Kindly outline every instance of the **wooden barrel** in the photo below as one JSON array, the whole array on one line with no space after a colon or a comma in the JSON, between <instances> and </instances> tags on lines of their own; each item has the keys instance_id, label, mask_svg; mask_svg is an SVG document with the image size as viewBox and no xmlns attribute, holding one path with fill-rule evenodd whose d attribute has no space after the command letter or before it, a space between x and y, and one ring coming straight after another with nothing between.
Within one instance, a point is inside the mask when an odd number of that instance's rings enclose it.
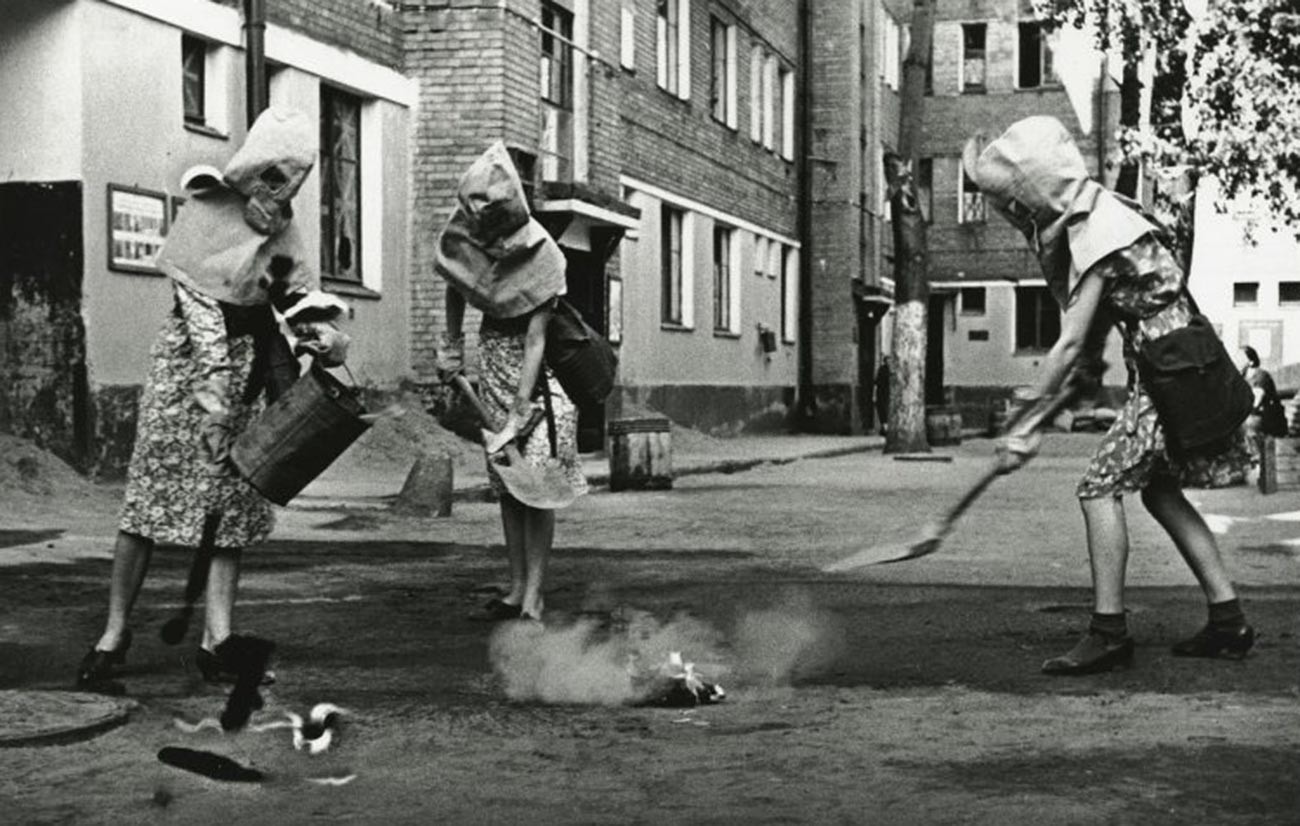
<instances>
[{"instance_id":1,"label":"wooden barrel","mask_svg":"<svg viewBox=\"0 0 1300 826\"><path fill-rule=\"evenodd\" d=\"M956 445L961 443L962 418L958 409L944 406L927 407L926 418L926 433L928 443L932 446Z\"/></svg>"},{"instance_id":2,"label":"wooden barrel","mask_svg":"<svg viewBox=\"0 0 1300 826\"><path fill-rule=\"evenodd\" d=\"M1009 415L1009 407L1005 400L999 399L990 403L989 424L989 437L995 438L1001 435L1005 429Z\"/></svg>"},{"instance_id":3,"label":"wooden barrel","mask_svg":"<svg viewBox=\"0 0 1300 826\"><path fill-rule=\"evenodd\" d=\"M610 474L609 486L611 491L665 489L672 488L671 421L664 417L642 417L612 420L608 423Z\"/></svg>"}]
</instances>

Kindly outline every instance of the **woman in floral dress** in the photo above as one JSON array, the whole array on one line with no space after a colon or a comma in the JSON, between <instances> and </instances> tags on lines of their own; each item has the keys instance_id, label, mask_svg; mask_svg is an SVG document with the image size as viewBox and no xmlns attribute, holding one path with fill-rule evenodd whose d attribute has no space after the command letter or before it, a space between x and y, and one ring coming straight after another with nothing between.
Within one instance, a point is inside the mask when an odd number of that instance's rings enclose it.
<instances>
[{"instance_id":1,"label":"woman in floral dress","mask_svg":"<svg viewBox=\"0 0 1300 826\"><path fill-rule=\"evenodd\" d=\"M1050 289L1064 310L1061 335L1045 359L1043 374L1026 414L998 445L1004 473L1012 471L1037 453L1039 427L1050 411L1053 399L1079 365L1098 362L1092 350L1104 341L1105 328L1115 322L1123 335L1127 360L1146 341L1187 325L1194 313L1183 272L1166 245L1166 233L1135 204L1108 191L1089 179L1082 157L1067 130L1053 118L1033 117L1016 123L981 153L971 144L963 162L995 208L1026 235L1037 254ZM1146 508L1169 535L1203 589L1209 606L1209 622L1194 636L1172 646L1174 655L1199 657L1242 656L1252 647L1255 633L1245 618L1213 534L1182 492L1183 485L1217 485L1242 476L1251 459L1240 430L1212 447L1195 452L1171 452L1153 402L1140 378L1132 383L1127 401L1076 488L1085 519L1094 590L1094 610L1088 631L1071 651L1046 661L1041 670L1054 675L1086 674L1129 664L1135 648L1127 627L1123 590L1129 547L1122 495L1138 491Z\"/></svg>"},{"instance_id":2,"label":"woman in floral dress","mask_svg":"<svg viewBox=\"0 0 1300 826\"><path fill-rule=\"evenodd\" d=\"M76 680L79 688L110 693L125 691L114 675L132 641L127 621L156 545L183 546L210 554L203 635L195 661L207 680L232 682L235 669L231 625L242 548L261 542L272 529L271 505L235 470L227 455L232 442L261 408L279 329L272 307L280 311L299 340L299 349L338 364L347 341L328 322L346 309L337 299L318 293L319 279L305 264L305 246L289 218L288 203L314 164L316 128L300 113L271 110L261 115L223 173L209 167L197 167L185 176L188 200L159 255L159 266L170 278L174 305L151 350L152 366L140 401L137 432L115 548L106 627L81 663Z\"/></svg>"},{"instance_id":3,"label":"woman in floral dress","mask_svg":"<svg viewBox=\"0 0 1300 826\"><path fill-rule=\"evenodd\" d=\"M488 474L499 499L510 570L510 587L506 594L489 602L478 617L486 620L541 619L544 608L543 590L554 539L555 511L527 506L509 494L496 470L500 450L508 441L517 441L524 461L534 466L557 465L578 495L588 490L576 450L576 409L558 382L543 369L546 331L556 298L565 292L565 262L562 252L540 224L531 217L521 184L504 145L498 142L488 149L463 176L458 187L458 205L440 236L435 268L448 282L446 297L447 326L438 351L439 373L448 382L464 369L464 312L467 302L483 312L479 335L481 399L494 415L486 445ZM541 409L549 415L519 440L519 431Z\"/></svg>"}]
</instances>

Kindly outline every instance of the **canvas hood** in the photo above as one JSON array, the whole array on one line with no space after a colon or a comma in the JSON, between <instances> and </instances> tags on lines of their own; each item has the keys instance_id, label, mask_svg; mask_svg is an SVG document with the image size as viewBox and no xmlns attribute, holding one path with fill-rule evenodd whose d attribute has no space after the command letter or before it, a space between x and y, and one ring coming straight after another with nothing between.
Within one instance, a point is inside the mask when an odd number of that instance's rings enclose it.
<instances>
[{"instance_id":1,"label":"canvas hood","mask_svg":"<svg viewBox=\"0 0 1300 826\"><path fill-rule=\"evenodd\" d=\"M1138 203L1109 191L1090 178L1083 157L1068 130L1053 117L1037 116L1018 121L980 152L976 143L969 143L963 160L966 170L995 209L1024 234L1036 253L1049 288L1062 307L1066 305L1082 274L1110 253L1128 247L1145 235L1162 231L1160 226Z\"/></svg>"},{"instance_id":2,"label":"canvas hood","mask_svg":"<svg viewBox=\"0 0 1300 826\"><path fill-rule=\"evenodd\" d=\"M292 220L288 202L310 170L316 150L316 137L303 114L282 110L268 110L257 119L245 142L219 178L211 166L198 166L181 176L187 197L156 260L166 275L215 300L238 306L265 304L289 294L302 293L319 288L319 275L307 265L307 245Z\"/></svg>"},{"instance_id":3,"label":"canvas hood","mask_svg":"<svg viewBox=\"0 0 1300 826\"><path fill-rule=\"evenodd\" d=\"M565 291L565 257L556 243L530 212L518 174L503 143L498 141L486 150L461 177L457 190L457 205L440 234L435 257L435 271L464 294L469 304L495 318L511 318L525 314Z\"/></svg>"}]
</instances>

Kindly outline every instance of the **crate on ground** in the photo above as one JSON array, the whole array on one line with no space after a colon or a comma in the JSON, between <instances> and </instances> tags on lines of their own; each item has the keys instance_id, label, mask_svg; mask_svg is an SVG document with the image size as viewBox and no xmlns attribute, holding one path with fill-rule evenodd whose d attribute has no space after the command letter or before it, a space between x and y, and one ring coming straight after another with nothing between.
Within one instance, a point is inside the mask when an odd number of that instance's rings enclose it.
<instances>
[{"instance_id":1,"label":"crate on ground","mask_svg":"<svg viewBox=\"0 0 1300 826\"><path fill-rule=\"evenodd\" d=\"M631 490L670 489L673 482L671 439L671 421L659 415L611 420L608 425L610 473L610 491Z\"/></svg>"},{"instance_id":2,"label":"crate on ground","mask_svg":"<svg viewBox=\"0 0 1300 826\"><path fill-rule=\"evenodd\" d=\"M1261 493L1268 494L1283 490L1293 490L1300 489L1300 439L1287 437L1283 438L1263 436L1260 443L1260 468L1258 484Z\"/></svg>"}]
</instances>

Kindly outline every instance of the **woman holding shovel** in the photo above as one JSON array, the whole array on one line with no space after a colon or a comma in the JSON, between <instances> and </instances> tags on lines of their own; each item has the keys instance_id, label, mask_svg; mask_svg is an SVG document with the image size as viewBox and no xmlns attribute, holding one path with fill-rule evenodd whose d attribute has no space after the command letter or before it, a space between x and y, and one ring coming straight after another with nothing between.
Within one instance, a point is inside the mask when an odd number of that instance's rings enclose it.
<instances>
[{"instance_id":1,"label":"woman holding shovel","mask_svg":"<svg viewBox=\"0 0 1300 826\"><path fill-rule=\"evenodd\" d=\"M458 183L458 204L439 237L435 269L448 283L446 301L447 326L438 351L439 376L471 396L485 422L484 438L489 478L499 500L510 574L509 592L485 605L479 618L488 620L541 619L544 608L543 590L554 538L555 510L587 490L576 449L576 409L557 381L544 370L546 332L556 298L565 292L565 259L557 244L531 215L520 179L503 143L496 142L474 163ZM463 325L466 303L483 312L479 335L481 399L463 377L464 347Z\"/></svg>"},{"instance_id":2,"label":"woman holding shovel","mask_svg":"<svg viewBox=\"0 0 1300 826\"><path fill-rule=\"evenodd\" d=\"M317 150L318 126L298 112L267 110L254 123L244 144L223 170L196 166L182 180L189 198L157 259L170 280L174 305L151 350L152 367L140 402L138 427L115 548L106 625L78 668L76 683L80 689L118 694L125 690L114 678L133 640L126 621L142 585L156 543L197 549L183 617L165 627L164 638L174 643L184 636L190 608L206 585L205 623L195 662L208 682L234 682L254 659L264 666L271 643L231 633L241 550L266 538L272 527L271 505L235 471L227 457L231 442L259 409L263 393L271 395L296 379L298 366L272 309L279 310L299 340L299 348L336 365L342 361L347 339L328 322L347 308L337 299L319 292L319 277L305 266L305 245L291 221L290 200L311 170Z\"/></svg>"},{"instance_id":3,"label":"woman holding shovel","mask_svg":"<svg viewBox=\"0 0 1300 826\"><path fill-rule=\"evenodd\" d=\"M1169 250L1166 232L1134 202L1110 192L1089 178L1083 159L1067 130L1051 117L1031 117L1016 123L981 152L975 143L968 144L963 165L998 212L1024 233L1037 255L1049 288L1064 311L1060 337L1048 354L1030 411L1000 442L1002 472L1016 470L1038 452L1039 437L1033 408L1051 406L1072 371L1103 342L1106 328L1117 321L1134 378L1126 404L1095 455L1077 489L1085 521L1095 605L1088 630L1072 650L1044 662L1042 672L1055 675L1087 674L1129 664L1135 645L1127 626L1123 591L1129 546L1122 495L1138 491L1144 506L1165 530L1200 584L1208 603L1208 622L1197 634L1172 646L1174 655L1191 657L1244 656L1255 642L1211 531L1180 489L1186 485L1212 485L1241 474L1250 460L1238 417L1193 395L1171 408L1151 361L1162 342L1180 341L1192 327L1212 336L1186 290L1186 275ZM1201 337L1202 351L1222 347L1216 339ZM1235 378L1235 369L1227 358L1228 382Z\"/></svg>"}]
</instances>

